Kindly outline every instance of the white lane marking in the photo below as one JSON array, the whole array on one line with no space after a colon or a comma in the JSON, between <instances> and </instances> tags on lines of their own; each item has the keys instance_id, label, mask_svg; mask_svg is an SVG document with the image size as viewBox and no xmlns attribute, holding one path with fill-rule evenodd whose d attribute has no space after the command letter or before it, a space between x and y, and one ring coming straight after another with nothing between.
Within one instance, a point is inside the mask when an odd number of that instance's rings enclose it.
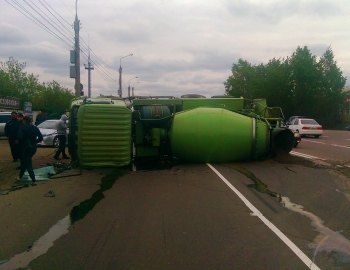
<instances>
[{"instance_id":1,"label":"white lane marking","mask_svg":"<svg viewBox=\"0 0 350 270\"><path fill-rule=\"evenodd\" d=\"M291 151L290 154L297 156L298 156L310 159L313 159L326 160L318 157L317 157L305 154L299 153L300 152Z\"/></svg>"},{"instance_id":2,"label":"white lane marking","mask_svg":"<svg viewBox=\"0 0 350 270\"><path fill-rule=\"evenodd\" d=\"M314 141L312 140L302 139L302 141L313 142L311 143L325 144L324 142Z\"/></svg>"},{"instance_id":3,"label":"white lane marking","mask_svg":"<svg viewBox=\"0 0 350 270\"><path fill-rule=\"evenodd\" d=\"M207 163L208 166L227 184L230 189L236 193L236 194L256 216L260 218L262 222L280 238L305 264L309 269L314 270L320 270L320 268L315 264L286 236L273 224L266 218L263 215L258 209L254 206L223 176L214 168L211 164Z\"/></svg>"},{"instance_id":4,"label":"white lane marking","mask_svg":"<svg viewBox=\"0 0 350 270\"><path fill-rule=\"evenodd\" d=\"M335 189L336 191L343 194L347 196L350 196L350 195L342 192L337 189Z\"/></svg>"},{"instance_id":5,"label":"white lane marking","mask_svg":"<svg viewBox=\"0 0 350 270\"><path fill-rule=\"evenodd\" d=\"M333 146L344 148L350 149L350 147L340 145L334 144L330 144Z\"/></svg>"}]
</instances>

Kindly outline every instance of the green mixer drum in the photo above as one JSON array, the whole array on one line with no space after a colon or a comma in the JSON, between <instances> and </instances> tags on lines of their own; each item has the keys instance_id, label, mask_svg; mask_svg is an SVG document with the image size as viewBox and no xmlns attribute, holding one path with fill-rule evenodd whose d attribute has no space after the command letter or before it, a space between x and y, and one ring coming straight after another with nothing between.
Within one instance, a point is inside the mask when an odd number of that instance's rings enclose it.
<instances>
[{"instance_id":1,"label":"green mixer drum","mask_svg":"<svg viewBox=\"0 0 350 270\"><path fill-rule=\"evenodd\" d=\"M173 156L187 161L196 162L223 162L240 161L253 158L252 156L260 157L266 154L267 130L266 125L260 121L256 124L256 119L221 108L197 108L192 110L182 112L175 115L169 134ZM255 136L260 133L260 141ZM256 130L262 130L258 133Z\"/></svg>"}]
</instances>

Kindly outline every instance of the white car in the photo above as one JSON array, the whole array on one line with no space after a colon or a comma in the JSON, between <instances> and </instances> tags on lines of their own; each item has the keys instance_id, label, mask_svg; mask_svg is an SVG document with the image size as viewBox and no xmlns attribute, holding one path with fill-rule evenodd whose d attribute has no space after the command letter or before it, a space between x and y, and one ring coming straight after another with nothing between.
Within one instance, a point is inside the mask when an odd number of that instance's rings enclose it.
<instances>
[{"instance_id":1,"label":"white car","mask_svg":"<svg viewBox=\"0 0 350 270\"><path fill-rule=\"evenodd\" d=\"M323 130L322 126L317 123L318 122L313 119L305 118L294 118L288 127L288 128L295 132L299 132L301 136L311 135L317 138L323 134Z\"/></svg>"},{"instance_id":2,"label":"white car","mask_svg":"<svg viewBox=\"0 0 350 270\"><path fill-rule=\"evenodd\" d=\"M57 128L58 122L61 120L46 120L37 126L42 134L43 136L43 141L37 144L39 146L58 147L59 145L59 139L57 136ZM68 139L67 137L66 144L67 145L68 143ZM68 134L68 129L67 132Z\"/></svg>"}]
</instances>

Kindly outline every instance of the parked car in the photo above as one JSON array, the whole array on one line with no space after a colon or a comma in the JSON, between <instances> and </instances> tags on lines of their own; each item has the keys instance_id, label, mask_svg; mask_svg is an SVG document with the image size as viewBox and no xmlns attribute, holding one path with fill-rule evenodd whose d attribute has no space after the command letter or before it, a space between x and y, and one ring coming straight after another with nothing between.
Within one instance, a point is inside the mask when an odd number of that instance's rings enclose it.
<instances>
[{"instance_id":1,"label":"parked car","mask_svg":"<svg viewBox=\"0 0 350 270\"><path fill-rule=\"evenodd\" d=\"M288 128L295 132L299 132L302 137L308 135L315 136L313 137L317 138L323 134L323 130L322 126L318 124L316 120L308 118L295 118L288 126Z\"/></svg>"},{"instance_id":2,"label":"parked car","mask_svg":"<svg viewBox=\"0 0 350 270\"><path fill-rule=\"evenodd\" d=\"M57 128L58 122L61 120L46 120L37 126L42 134L43 136L43 141L37 144L38 146L57 147L59 146L59 139L57 136ZM67 136L66 145L68 144L68 138Z\"/></svg>"},{"instance_id":3,"label":"parked car","mask_svg":"<svg viewBox=\"0 0 350 270\"><path fill-rule=\"evenodd\" d=\"M11 112L0 112L0 136L5 136L5 126L7 122L11 120Z\"/></svg>"}]
</instances>

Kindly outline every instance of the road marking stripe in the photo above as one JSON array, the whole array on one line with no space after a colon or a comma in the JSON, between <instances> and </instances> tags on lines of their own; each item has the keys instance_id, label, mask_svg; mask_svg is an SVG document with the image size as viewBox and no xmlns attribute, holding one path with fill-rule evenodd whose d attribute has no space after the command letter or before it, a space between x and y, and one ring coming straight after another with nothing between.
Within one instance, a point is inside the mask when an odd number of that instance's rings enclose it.
<instances>
[{"instance_id":1,"label":"road marking stripe","mask_svg":"<svg viewBox=\"0 0 350 270\"><path fill-rule=\"evenodd\" d=\"M302 139L302 141L313 142L311 143L325 144L324 142L320 142L311 140Z\"/></svg>"},{"instance_id":2,"label":"road marking stripe","mask_svg":"<svg viewBox=\"0 0 350 270\"><path fill-rule=\"evenodd\" d=\"M350 147L340 145L334 144L330 144L333 146L345 148L350 149Z\"/></svg>"},{"instance_id":3,"label":"road marking stripe","mask_svg":"<svg viewBox=\"0 0 350 270\"><path fill-rule=\"evenodd\" d=\"M291 151L290 154L297 156L298 156L310 159L313 159L326 160L318 157L317 157L309 155L304 154L302 153Z\"/></svg>"},{"instance_id":4,"label":"road marking stripe","mask_svg":"<svg viewBox=\"0 0 350 270\"><path fill-rule=\"evenodd\" d=\"M269 228L299 257L305 264L309 269L314 270L320 270L320 268L309 259L291 240L286 236L273 224L266 218L263 215L258 209L254 206L223 176L210 164L208 162L207 165L227 184L230 189L236 193L236 194L257 217L259 217L262 222Z\"/></svg>"}]
</instances>

